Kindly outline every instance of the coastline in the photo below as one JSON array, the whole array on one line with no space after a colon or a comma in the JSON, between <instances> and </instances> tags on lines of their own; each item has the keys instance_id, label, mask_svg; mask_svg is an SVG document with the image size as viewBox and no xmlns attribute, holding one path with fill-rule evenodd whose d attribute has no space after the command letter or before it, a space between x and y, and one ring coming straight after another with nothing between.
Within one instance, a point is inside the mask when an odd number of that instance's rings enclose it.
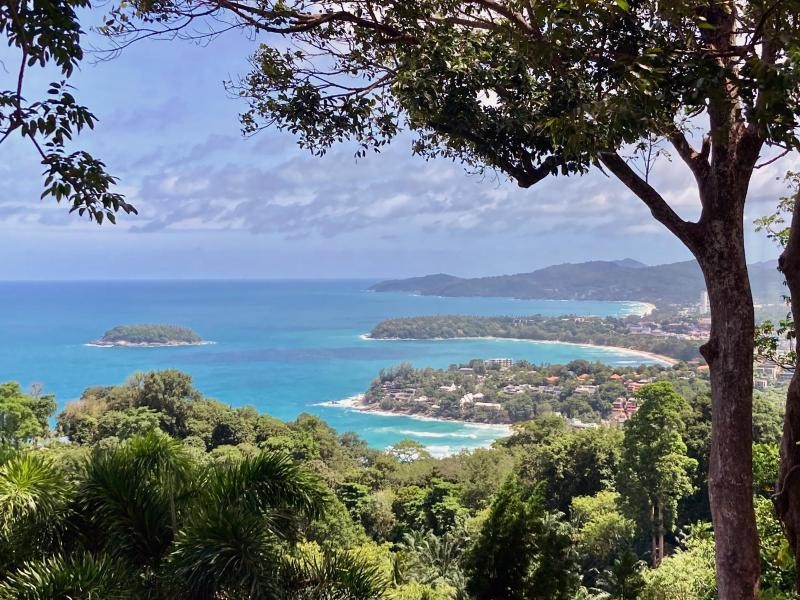
<instances>
[{"instance_id":1,"label":"coastline","mask_svg":"<svg viewBox=\"0 0 800 600\"><path fill-rule=\"evenodd\" d=\"M373 338L367 333L359 336L361 340L370 341L435 341L458 340L495 340L532 343L541 344L556 344L598 349L616 352L622 354L633 356L646 357L669 366L677 364L679 360L668 356L640 350L615 346L608 346L585 343L557 341L558 340L539 340L520 338L513 338L490 336L462 337L443 338L439 337L435 338Z\"/></svg>"},{"instance_id":2,"label":"coastline","mask_svg":"<svg viewBox=\"0 0 800 600\"><path fill-rule=\"evenodd\" d=\"M215 344L217 342L204 340L199 342L171 342L157 343L143 342L139 343L120 341L122 342L103 342L100 340L97 340L83 344L88 347L109 348L117 347L134 348L149 348L172 347L199 346Z\"/></svg>"},{"instance_id":3,"label":"coastline","mask_svg":"<svg viewBox=\"0 0 800 600\"><path fill-rule=\"evenodd\" d=\"M477 428L494 429L502 429L505 433L495 439L500 439L512 435L513 431L513 425L505 423L487 423L440 417L433 417L395 411L390 411L379 409L363 403L364 394L358 394L346 398L318 403L317 406L323 406L351 410L383 416L400 417L404 417L422 421L452 423L461 424Z\"/></svg>"},{"instance_id":4,"label":"coastline","mask_svg":"<svg viewBox=\"0 0 800 600\"><path fill-rule=\"evenodd\" d=\"M644 305L645 309L644 312L638 315L642 317L651 315L657 308L655 304L647 302L640 302L640 304Z\"/></svg>"}]
</instances>

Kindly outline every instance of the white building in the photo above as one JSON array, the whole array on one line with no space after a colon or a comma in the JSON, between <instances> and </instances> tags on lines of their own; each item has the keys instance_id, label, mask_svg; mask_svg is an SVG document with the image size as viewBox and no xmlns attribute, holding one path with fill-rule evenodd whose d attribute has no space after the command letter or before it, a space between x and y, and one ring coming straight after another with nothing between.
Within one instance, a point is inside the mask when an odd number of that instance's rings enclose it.
<instances>
[{"instance_id":1,"label":"white building","mask_svg":"<svg viewBox=\"0 0 800 600\"><path fill-rule=\"evenodd\" d=\"M486 366L496 366L500 368L510 368L513 364L514 361L510 358L493 358L485 361Z\"/></svg>"},{"instance_id":2,"label":"white building","mask_svg":"<svg viewBox=\"0 0 800 600\"><path fill-rule=\"evenodd\" d=\"M698 306L698 313L701 315L709 314L710 310L709 297L707 291L703 291L700 296L700 300Z\"/></svg>"}]
</instances>

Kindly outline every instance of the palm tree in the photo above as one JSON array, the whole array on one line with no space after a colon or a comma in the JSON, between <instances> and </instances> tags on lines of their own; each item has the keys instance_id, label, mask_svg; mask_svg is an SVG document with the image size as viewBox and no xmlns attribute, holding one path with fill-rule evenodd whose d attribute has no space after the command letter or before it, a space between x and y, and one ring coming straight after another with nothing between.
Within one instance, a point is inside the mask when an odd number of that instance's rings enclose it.
<instances>
[{"instance_id":1,"label":"palm tree","mask_svg":"<svg viewBox=\"0 0 800 600\"><path fill-rule=\"evenodd\" d=\"M21 564L25 561L58 549L67 517L70 515L74 489L64 474L44 454L37 452L9 452L0 463L0 573Z\"/></svg>"},{"instance_id":2,"label":"palm tree","mask_svg":"<svg viewBox=\"0 0 800 600\"><path fill-rule=\"evenodd\" d=\"M417 580L425 584L446 583L458 589L463 586L463 572L461 568L461 562L466 546L466 534L462 531L450 531L441 536L437 536L431 530L423 532L417 531L405 534L399 544L400 551L408 553L413 559L412 570Z\"/></svg>"},{"instance_id":3,"label":"palm tree","mask_svg":"<svg viewBox=\"0 0 800 600\"><path fill-rule=\"evenodd\" d=\"M275 592L282 585L278 575L288 543L296 539L301 520L320 517L329 499L328 491L317 477L293 463L287 455L275 453L263 453L231 467L214 466L203 473L201 488L192 500L191 508L176 539L170 558L171 565L179 579L185 582L194 599L212 598L222 591L249 594L252 598Z\"/></svg>"},{"instance_id":4,"label":"palm tree","mask_svg":"<svg viewBox=\"0 0 800 600\"><path fill-rule=\"evenodd\" d=\"M25 523L40 524L46 515L59 515L56 521L79 531L74 549L57 546L39 556L28 554L11 562L0 587L0 598L154 598L210 600L214 599L307 598L317 600L359 600L380 597L385 587L377 570L347 554L334 554L315 560L292 557L302 521L320 517L331 496L322 481L283 454L265 452L232 465L197 465L181 443L157 432L143 437L135 437L114 448L94 450L80 474L75 491L65 479L56 478L51 464L33 454L25 454L0 466L0 514L10 515L0 531L18 531ZM4 493L4 475L17 473L15 493ZM22 470L19 462L30 465ZM43 473L35 476L37 466Z\"/></svg>"},{"instance_id":5,"label":"palm tree","mask_svg":"<svg viewBox=\"0 0 800 600\"><path fill-rule=\"evenodd\" d=\"M346 552L326 553L320 557L304 558L285 562L280 572L284 584L281 591L275 596L281 600L371 600L381 597L388 587L388 583L380 572L378 565L371 565L364 560Z\"/></svg>"},{"instance_id":6,"label":"palm tree","mask_svg":"<svg viewBox=\"0 0 800 600\"><path fill-rule=\"evenodd\" d=\"M7 600L135 600L142 597L143 592L134 574L126 566L106 556L95 557L88 553L65 557L59 554L43 559L29 562L0 582L0 599Z\"/></svg>"}]
</instances>

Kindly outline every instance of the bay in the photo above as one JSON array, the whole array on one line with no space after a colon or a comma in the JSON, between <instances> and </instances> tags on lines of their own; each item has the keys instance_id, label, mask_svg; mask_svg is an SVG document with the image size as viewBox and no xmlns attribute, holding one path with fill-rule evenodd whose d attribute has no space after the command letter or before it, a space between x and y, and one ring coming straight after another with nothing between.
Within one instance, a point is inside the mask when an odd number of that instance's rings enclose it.
<instances>
[{"instance_id":1,"label":"bay","mask_svg":"<svg viewBox=\"0 0 800 600\"><path fill-rule=\"evenodd\" d=\"M370 281L140 281L88 282L0 282L0 381L14 380L26 387L37 382L56 395L61 406L80 395L87 386L119 384L135 371L174 368L190 373L198 390L232 406L251 405L280 419L292 419L303 412L319 415L340 432L354 431L373 446L383 448L403 438L417 439L438 455L487 444L504 433L505 428L369 414L320 404L362 393L381 369L403 362L439 368L476 358L506 357L553 364L579 359L622 365L653 363L652 359L594 347L488 339L412 341L366 340L361 337L382 319L395 317L443 314L497 315L623 315L642 311L643 305L631 302L593 302L522 300L495 298L446 298L368 292ZM155 348L99 348L85 345L113 326L132 323L163 323L187 326L215 344L189 347Z\"/></svg>"}]
</instances>

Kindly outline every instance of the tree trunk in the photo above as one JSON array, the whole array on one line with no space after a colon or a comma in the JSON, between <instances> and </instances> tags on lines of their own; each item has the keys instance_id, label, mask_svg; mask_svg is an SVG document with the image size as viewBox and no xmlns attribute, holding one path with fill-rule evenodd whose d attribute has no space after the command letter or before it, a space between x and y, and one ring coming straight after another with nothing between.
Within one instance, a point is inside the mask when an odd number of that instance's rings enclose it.
<instances>
[{"instance_id":1,"label":"tree trunk","mask_svg":"<svg viewBox=\"0 0 800 600\"><path fill-rule=\"evenodd\" d=\"M659 566L658 553L657 523L656 510L655 503L651 508L651 563L654 568Z\"/></svg>"},{"instance_id":2,"label":"tree trunk","mask_svg":"<svg viewBox=\"0 0 800 600\"><path fill-rule=\"evenodd\" d=\"M657 506L657 526L658 540L657 553L656 566L660 565L664 557L664 541L665 531L663 507L663 501L659 499Z\"/></svg>"},{"instance_id":3,"label":"tree trunk","mask_svg":"<svg viewBox=\"0 0 800 600\"><path fill-rule=\"evenodd\" d=\"M691 250L701 266L709 296L712 322L710 340L700 348L710 368L712 395L712 436L709 463L709 496L716 541L716 567L719 598L726 600L754 600L758 598L760 562L752 494L752 412L754 329L754 311L744 249L744 207L750 180L764 139L743 122L735 83L729 81L720 91L720 96L709 104L710 134L699 153L694 151L680 132L671 138L674 148L694 173L702 203L701 217L696 223L683 220L654 188L636 174L617 153L604 153L600 156L602 163L647 205L654 216ZM719 26L713 29L719 49L725 50L734 34L735 11L725 9L728 4L714 5L714 14Z\"/></svg>"},{"instance_id":4,"label":"tree trunk","mask_svg":"<svg viewBox=\"0 0 800 600\"><path fill-rule=\"evenodd\" d=\"M787 395L783 434L780 451L780 464L775 501L776 511L784 526L787 537L794 553L797 569L795 585L800 592L800 445L800 377L799 364L795 364L795 370L788 389ZM800 192L795 198L794 210L788 243L779 260L779 268L785 277L791 298L791 307L793 318L796 324L800 315ZM800 350L800 341L795 337L795 351Z\"/></svg>"},{"instance_id":5,"label":"tree trunk","mask_svg":"<svg viewBox=\"0 0 800 600\"><path fill-rule=\"evenodd\" d=\"M712 435L709 468L709 495L716 540L716 568L719 597L728 600L750 600L758 598L760 564L752 494L752 410L754 331L754 309L744 250L742 214L729 214L704 224L702 240L695 253L703 271L708 292L711 312L711 331L709 341L700 349L710 368L712 399Z\"/></svg>"}]
</instances>

